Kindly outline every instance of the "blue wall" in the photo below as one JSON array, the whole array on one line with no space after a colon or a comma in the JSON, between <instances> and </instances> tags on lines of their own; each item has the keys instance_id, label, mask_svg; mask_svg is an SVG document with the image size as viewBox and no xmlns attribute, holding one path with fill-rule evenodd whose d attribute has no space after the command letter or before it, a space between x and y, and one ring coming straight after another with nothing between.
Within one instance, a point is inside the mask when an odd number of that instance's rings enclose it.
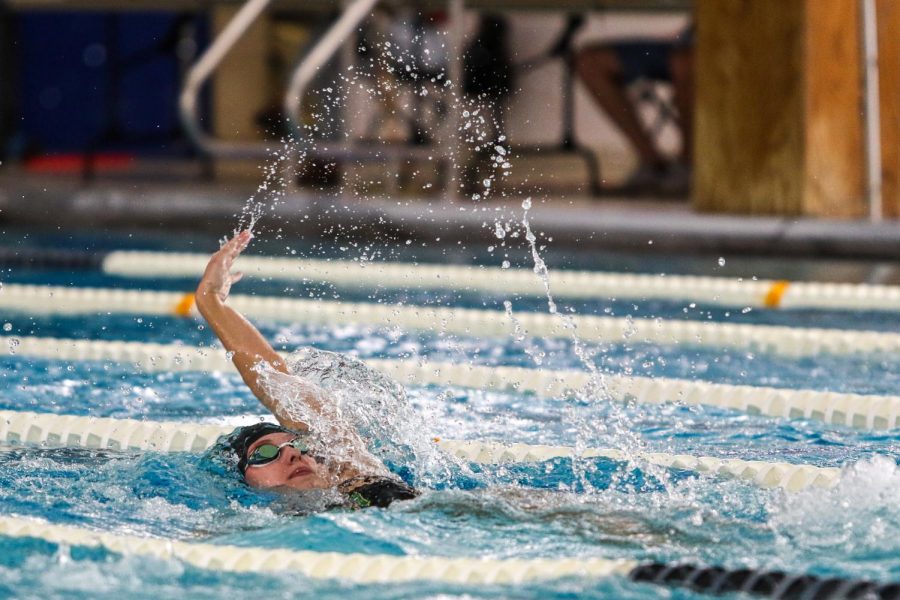
<instances>
[{"instance_id":1,"label":"blue wall","mask_svg":"<svg viewBox=\"0 0 900 600\"><path fill-rule=\"evenodd\" d=\"M171 139L178 135L177 97L179 92L178 65L174 44L166 43L180 17L171 13L109 13L85 12L73 13L37 12L17 16L16 43L18 56L20 128L19 137L32 152L51 153L84 151L94 145L98 151L125 151L148 154L185 151L186 143ZM199 37L206 35L203 17L184 17L195 25Z\"/></svg>"}]
</instances>

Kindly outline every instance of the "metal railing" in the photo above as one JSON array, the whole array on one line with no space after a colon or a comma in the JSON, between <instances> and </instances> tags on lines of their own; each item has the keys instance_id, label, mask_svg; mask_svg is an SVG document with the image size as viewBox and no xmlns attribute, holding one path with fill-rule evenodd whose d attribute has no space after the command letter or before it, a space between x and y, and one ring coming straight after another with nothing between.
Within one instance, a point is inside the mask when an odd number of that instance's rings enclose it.
<instances>
[{"instance_id":1,"label":"metal railing","mask_svg":"<svg viewBox=\"0 0 900 600\"><path fill-rule=\"evenodd\" d=\"M301 117L300 112L303 98L310 84L319 71L337 52L345 41L365 19L379 0L355 0L344 11L336 22L314 46L293 72L284 98L283 109L292 130L299 140L301 132Z\"/></svg>"},{"instance_id":2,"label":"metal railing","mask_svg":"<svg viewBox=\"0 0 900 600\"><path fill-rule=\"evenodd\" d=\"M179 105L182 123L189 138L201 151L211 156L221 158L256 158L268 156L272 143L251 141L227 141L213 136L204 129L199 119L198 102L200 92L227 54L268 7L273 0L247 0L190 70L180 96ZM379 0L353 0L342 13L339 18L298 65L293 74L283 104L286 117L295 133L300 132L300 119L299 112L306 89L320 68L330 60L346 40L371 12ZM329 150L329 155L335 154L335 150ZM306 149L314 153L316 149Z\"/></svg>"},{"instance_id":3,"label":"metal railing","mask_svg":"<svg viewBox=\"0 0 900 600\"><path fill-rule=\"evenodd\" d=\"M185 131L194 144L205 154L219 158L260 158L270 155L271 142L228 141L213 136L204 129L199 119L198 100L200 92L227 54L274 0L248 0L239 10L189 72L180 97L180 114ZM370 14L379 0L353 0L346 7L339 18L317 42L293 71L283 102L284 113L296 140L302 140L302 119L300 112L305 94L316 75L335 55L348 38ZM390 157L427 157L436 153L433 147L405 145L392 146L355 144L351 143L325 143L318 147L301 148L307 154L332 158L376 159Z\"/></svg>"},{"instance_id":4,"label":"metal railing","mask_svg":"<svg viewBox=\"0 0 900 600\"><path fill-rule=\"evenodd\" d=\"M199 95L204 85L228 53L270 4L272 0L248 0L240 9L188 72L179 100L179 108L181 120L186 133L193 143L203 152L214 157L227 158L253 158L267 155L269 144L257 142L227 141L213 137L204 130L200 121L198 110Z\"/></svg>"}]
</instances>

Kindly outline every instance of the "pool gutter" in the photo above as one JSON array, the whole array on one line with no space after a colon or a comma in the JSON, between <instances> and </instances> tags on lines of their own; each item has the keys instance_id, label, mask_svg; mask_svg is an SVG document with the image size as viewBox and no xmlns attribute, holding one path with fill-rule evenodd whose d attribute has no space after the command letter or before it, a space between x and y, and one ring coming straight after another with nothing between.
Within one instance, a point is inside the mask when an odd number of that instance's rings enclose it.
<instances>
[{"instance_id":1,"label":"pool gutter","mask_svg":"<svg viewBox=\"0 0 900 600\"><path fill-rule=\"evenodd\" d=\"M535 195L528 219L541 240L551 239L554 246L653 253L733 254L886 260L900 259L900 229L894 221L871 222L803 218L697 214L684 202L604 198L599 201L584 198L544 197ZM244 183L208 184L191 180L180 184L107 180L87 184L76 178L17 178L6 175L0 179L0 219L3 223L67 227L84 226L114 228L159 228L185 230L218 230L235 227L245 201L254 194L253 186ZM402 239L441 240L446 243L497 243L495 222L519 224L524 216L520 198L475 203L470 201L448 203L436 198L399 197L395 199L300 192L285 195L275 213L285 231L324 236L335 226L356 226Z\"/></svg>"}]
</instances>

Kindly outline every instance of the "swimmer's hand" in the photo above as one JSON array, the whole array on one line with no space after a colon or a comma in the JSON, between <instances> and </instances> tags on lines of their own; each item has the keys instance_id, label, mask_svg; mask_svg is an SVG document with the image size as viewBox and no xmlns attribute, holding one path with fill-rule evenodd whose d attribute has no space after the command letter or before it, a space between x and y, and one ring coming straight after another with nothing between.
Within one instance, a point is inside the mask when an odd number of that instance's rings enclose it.
<instances>
[{"instance_id":1,"label":"swimmer's hand","mask_svg":"<svg viewBox=\"0 0 900 600\"><path fill-rule=\"evenodd\" d=\"M235 260L249 244L253 237L252 233L248 230L244 230L223 245L219 251L212 255L198 286L196 296L198 304L204 301L217 300L222 303L226 301L232 285L240 280L243 276L242 272L232 273L231 269Z\"/></svg>"}]
</instances>

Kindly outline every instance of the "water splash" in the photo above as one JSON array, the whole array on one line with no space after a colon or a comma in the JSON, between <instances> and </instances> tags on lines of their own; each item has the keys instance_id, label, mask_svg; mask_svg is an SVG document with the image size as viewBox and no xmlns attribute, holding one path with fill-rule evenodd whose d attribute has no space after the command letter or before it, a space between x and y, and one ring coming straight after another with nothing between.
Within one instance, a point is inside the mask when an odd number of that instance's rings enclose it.
<instances>
[{"instance_id":1,"label":"water splash","mask_svg":"<svg viewBox=\"0 0 900 600\"><path fill-rule=\"evenodd\" d=\"M372 142L404 141L391 133L399 123L437 147L449 145L448 159L464 176L455 182L476 202L504 193L499 183L512 172L512 154L495 109L488 98L467 96L443 72L427 73L404 39L367 30L360 48L360 64L339 72L333 82L322 87L314 99L308 122L273 153L273 163L265 168L259 201L249 200L241 216L242 225L253 227L285 191L283 172L290 166L303 171L305 157L349 138L348 118L354 99L362 98L384 114L377 115L366 133ZM304 407L302 393L283 389L279 392L302 420L328 436L330 418L347 424L362 437L364 444L391 464L414 463L416 471L447 470L433 455L433 444L424 428L409 426L416 418L406 405L402 385L388 385L349 360L313 353L293 367L337 399L327 420ZM588 384L565 409L567 418L577 430L576 450L583 451L597 436L597 431L614 433L622 449L634 453L644 446L621 410L612 419L592 420L587 407L610 398L595 358L596 349L582 344L573 319L560 310L551 292L549 270L540 252L528 218L533 203L530 197L521 202L524 213L519 224L494 222L493 233L504 248L523 235L529 247L535 273L543 282L549 312L559 317L562 326L571 333L573 351L591 376ZM368 180L361 163L346 162L334 197L377 193L381 188L392 197L404 165L382 171ZM544 364L544 351L526 340L528 332L514 315L511 302L503 303L515 326L517 340L526 345L526 352L538 368ZM342 252L361 247L355 241L342 246L339 237L365 233L359 227L334 225L335 244ZM366 242L360 255L367 261L374 257ZM335 204L328 209L353 212L351 207ZM376 399L371 405L360 400L368 396ZM332 439L333 456L340 440ZM454 110L461 117L457 123L451 117Z\"/></svg>"},{"instance_id":2,"label":"water splash","mask_svg":"<svg viewBox=\"0 0 900 600\"><path fill-rule=\"evenodd\" d=\"M427 425L410 406L403 386L389 377L372 369L360 361L341 354L304 347L287 358L288 370L297 377L279 379L272 373L264 373L269 387L291 419L307 423L320 440L313 450L327 461L352 463L365 472L372 472L371 464L359 464L359 449L352 439L347 440L347 431L357 434L365 450L396 470L402 477L418 485L429 486L445 484L460 472L470 473L464 464L439 449L433 439L437 432ZM315 410L307 400L311 385L314 389L323 410Z\"/></svg>"},{"instance_id":3,"label":"water splash","mask_svg":"<svg viewBox=\"0 0 900 600\"><path fill-rule=\"evenodd\" d=\"M577 326L571 314L566 314L560 311L551 291L550 272L538 249L537 238L531 227L529 216L532 206L532 197L526 197L522 203L523 215L521 221L533 264L533 270L542 282L547 300L547 308L549 313L558 317L564 329L568 331L572 342L572 348L583 368L589 372L589 382L575 394L575 398L585 403L589 407L601 403L607 404L612 402L612 397L608 390L602 373L595 363L594 356L578 335ZM590 411L581 411L575 401L566 406L565 415L577 429L575 450L580 453L588 447L597 430L611 431L618 442L619 448L632 456L644 449L645 443L635 431L625 409L614 404L615 408L610 414L611 420L598 423L591 416ZM646 465L647 469L653 472L655 476L663 480L667 479L667 472L662 468ZM511 304L505 303L507 315L512 316ZM521 326L515 320L517 335L521 335ZM582 473L581 480L587 481Z\"/></svg>"},{"instance_id":4,"label":"water splash","mask_svg":"<svg viewBox=\"0 0 900 600\"><path fill-rule=\"evenodd\" d=\"M794 494L784 494L770 506L770 526L776 534L779 554L798 564L821 568L824 564L839 569L850 561L858 565L869 563L872 570L869 576L886 578L895 574L900 567L900 516L896 509L900 502L900 468L893 459L877 455L845 468L837 485L829 490L813 488Z\"/></svg>"},{"instance_id":5,"label":"water splash","mask_svg":"<svg viewBox=\"0 0 900 600\"><path fill-rule=\"evenodd\" d=\"M305 153L297 150L297 145L293 137L282 138L276 149L269 150L269 159L262 167L263 177L255 192L245 202L238 217L238 223L234 230L235 234L243 230L253 231L257 224L267 212L275 213L283 202L289 186L290 177L285 173L289 168L290 160L294 159L302 161L305 157Z\"/></svg>"}]
</instances>

